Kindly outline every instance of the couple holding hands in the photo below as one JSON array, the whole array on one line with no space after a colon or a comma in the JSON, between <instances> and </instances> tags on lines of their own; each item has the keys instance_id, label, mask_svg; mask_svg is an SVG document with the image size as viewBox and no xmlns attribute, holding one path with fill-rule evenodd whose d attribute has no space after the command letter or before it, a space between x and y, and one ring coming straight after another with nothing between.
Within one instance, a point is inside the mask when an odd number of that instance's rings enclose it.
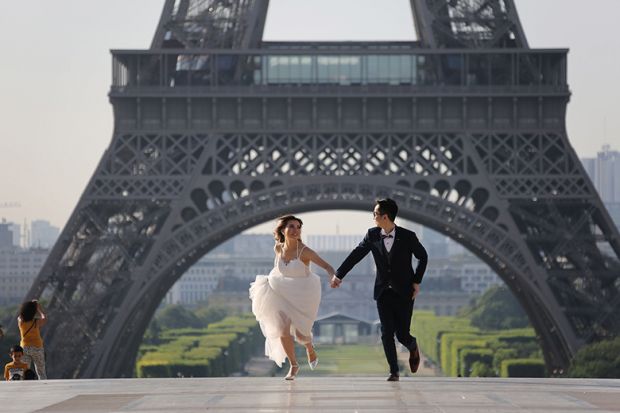
<instances>
[{"instance_id":1,"label":"couple holding hands","mask_svg":"<svg viewBox=\"0 0 620 413\"><path fill-rule=\"evenodd\" d=\"M353 250L336 271L315 252L304 244L301 239L302 220L291 215L279 218L274 233L276 241L274 248L275 254L274 267L269 275L259 275L251 285L249 291L253 311L266 338L265 354L280 367L287 357L291 366L285 380L294 380L300 368L295 355L294 345L295 341L305 346L309 365L312 370L318 365L318 357L312 343L312 327L317 315L321 297L321 284L318 276L310 272L309 265L311 261L325 270L330 277L330 287L335 288L340 286L345 275L371 251L377 268L374 293L381 325L381 339L390 371L387 381L399 381L399 371L394 335L410 352L409 363L412 372L416 372L421 361L415 337L411 336L410 329L414 300L418 293L428 260L427 253L413 232L394 224L398 209L396 202L389 198L376 201L373 212L375 227L369 229L362 241ZM416 269L412 267L412 256L419 260Z\"/></svg>"}]
</instances>

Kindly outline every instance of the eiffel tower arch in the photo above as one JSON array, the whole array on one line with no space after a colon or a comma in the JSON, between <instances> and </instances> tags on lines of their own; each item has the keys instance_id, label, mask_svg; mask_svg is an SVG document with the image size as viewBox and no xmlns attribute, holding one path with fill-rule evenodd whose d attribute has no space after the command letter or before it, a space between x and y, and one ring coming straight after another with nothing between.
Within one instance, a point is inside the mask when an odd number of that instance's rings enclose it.
<instances>
[{"instance_id":1,"label":"eiffel tower arch","mask_svg":"<svg viewBox=\"0 0 620 413\"><path fill-rule=\"evenodd\" d=\"M452 237L490 265L513 291L536 328L549 370L566 368L576 350L589 341L619 334L620 293L620 237L568 140L565 127L565 111L570 94L566 79L566 49L530 49L520 24L513 0L410 0L419 40L410 42L263 42L262 37L268 0L167 0L150 50L113 50L113 82L109 95L114 111L115 132L109 145L29 295L45 297L51 317L45 332L49 372L58 379L131 376L137 350L148 322L167 291L194 262L224 240L282 213L333 209L370 210L376 197L390 196L398 201L402 216Z\"/></svg>"}]
</instances>

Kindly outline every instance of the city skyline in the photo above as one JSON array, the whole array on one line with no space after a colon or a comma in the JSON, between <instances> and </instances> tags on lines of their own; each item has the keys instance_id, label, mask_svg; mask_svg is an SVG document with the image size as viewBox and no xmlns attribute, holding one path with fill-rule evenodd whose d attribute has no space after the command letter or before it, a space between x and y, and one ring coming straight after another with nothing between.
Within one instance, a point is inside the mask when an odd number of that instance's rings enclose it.
<instances>
[{"instance_id":1,"label":"city skyline","mask_svg":"<svg viewBox=\"0 0 620 413\"><path fill-rule=\"evenodd\" d=\"M19 201L23 207L0 209L0 216L17 223L41 216L56 226L63 227L111 138L113 126L110 106L105 97L110 85L110 57L108 48L148 48L164 1L139 0L127 3L119 0L92 4L65 0L52 3L40 1L10 4L6 11L7 20L0 30L15 33L23 22L22 16L28 15L31 22L24 41L3 45L4 52L13 58L1 69L3 76L0 108L8 117L0 127L1 203ZM620 133L620 117L615 114L614 97L620 93L620 86L609 81L620 69L620 57L609 52L609 39L614 39L612 19L620 5L610 0L600 1L598 7L589 9L558 1L517 0L517 7L531 47L541 48L548 47L569 48L569 82L573 95L569 108L567 124L569 139L580 157L592 156L606 143L617 149ZM413 39L414 33L409 2L402 0L377 3L364 0L317 1L311 2L272 0L265 32L265 40ZM302 214L307 233L329 233L338 230L341 234L361 233L372 224L369 212L339 212ZM268 232L273 222L253 228L251 232ZM560 4L563 9L561 17L556 14Z\"/></svg>"}]
</instances>

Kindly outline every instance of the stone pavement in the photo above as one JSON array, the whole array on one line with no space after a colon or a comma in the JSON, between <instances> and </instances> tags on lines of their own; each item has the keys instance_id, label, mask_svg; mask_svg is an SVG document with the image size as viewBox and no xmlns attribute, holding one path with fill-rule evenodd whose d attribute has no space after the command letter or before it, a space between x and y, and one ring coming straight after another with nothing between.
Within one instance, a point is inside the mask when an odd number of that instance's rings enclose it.
<instances>
[{"instance_id":1,"label":"stone pavement","mask_svg":"<svg viewBox=\"0 0 620 413\"><path fill-rule=\"evenodd\" d=\"M295 382L287 382L280 378L254 378L246 377L224 378L145 379L54 380L37 382L0 382L0 413L42 412L91 413L114 412L273 412L439 412L443 413L496 412L620 412L620 380L548 379L499 379L407 377L396 383L386 382L384 377L316 377L306 367Z\"/></svg>"}]
</instances>

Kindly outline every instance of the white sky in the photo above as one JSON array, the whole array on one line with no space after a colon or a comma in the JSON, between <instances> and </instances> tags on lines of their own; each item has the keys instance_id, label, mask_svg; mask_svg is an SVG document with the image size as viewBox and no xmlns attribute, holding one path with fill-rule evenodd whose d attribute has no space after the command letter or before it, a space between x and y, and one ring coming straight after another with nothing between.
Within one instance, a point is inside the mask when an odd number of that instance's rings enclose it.
<instances>
[{"instance_id":1,"label":"white sky","mask_svg":"<svg viewBox=\"0 0 620 413\"><path fill-rule=\"evenodd\" d=\"M48 219L56 226L64 226L111 138L113 127L111 108L107 99L111 75L109 49L149 48L164 0L30 0L26 1L4 1L0 18L0 136L0 202L20 201L22 208L0 209L0 216L21 224L26 219ZM617 32L617 17L620 13L620 0L593 0L589 2L558 0L515 0L530 46L569 48L569 82L573 94L569 105L567 125L570 139L579 156L593 156L605 142L620 150L620 106L617 101L620 94L620 43ZM395 40L410 39L414 36L408 0L272 0L264 38L270 40L321 39L330 40ZM334 233L337 224L341 233L361 233L370 223L369 213L323 212L304 215L306 233ZM269 222L253 231L267 231L272 227Z\"/></svg>"}]
</instances>

